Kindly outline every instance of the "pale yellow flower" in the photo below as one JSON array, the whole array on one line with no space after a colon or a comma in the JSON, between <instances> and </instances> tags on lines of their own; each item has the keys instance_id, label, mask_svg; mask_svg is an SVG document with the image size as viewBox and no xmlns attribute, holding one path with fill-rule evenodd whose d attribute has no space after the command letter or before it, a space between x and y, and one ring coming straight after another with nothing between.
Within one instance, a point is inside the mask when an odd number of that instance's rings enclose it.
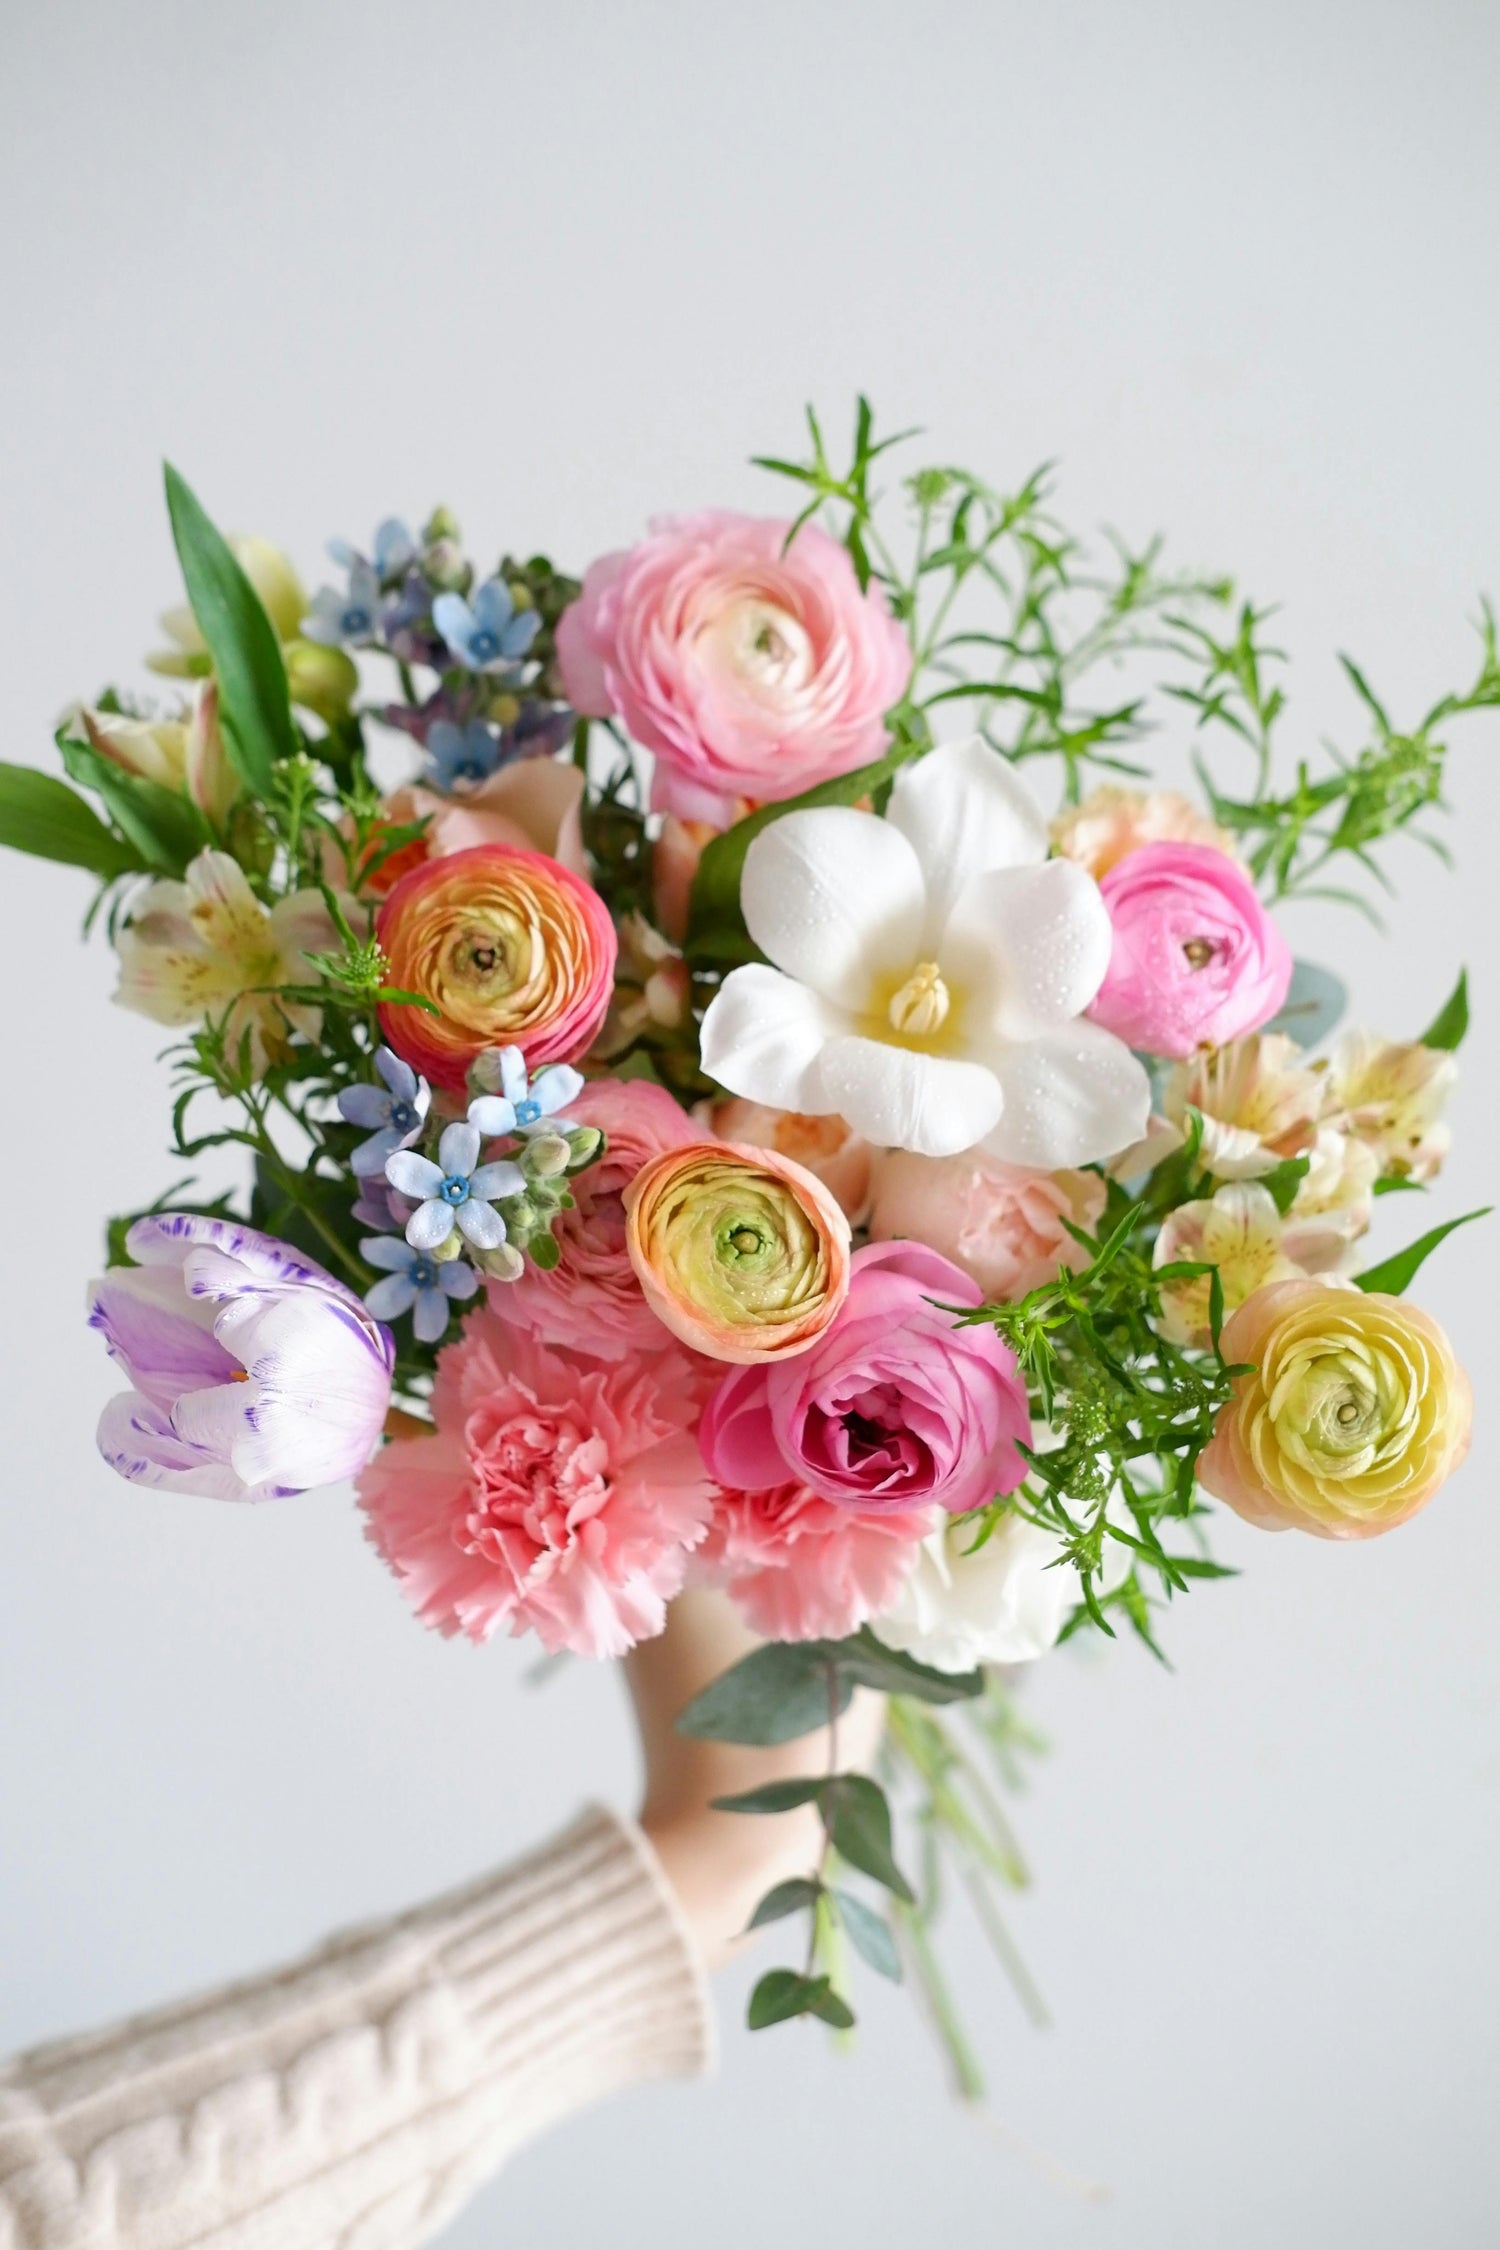
<instances>
[{"instance_id":1,"label":"pale yellow flower","mask_svg":"<svg viewBox=\"0 0 1500 2250\"><path fill-rule=\"evenodd\" d=\"M308 953L338 949L338 940L321 895L308 891L294 893L268 908L255 896L237 862L225 852L204 850L187 866L184 881L156 880L144 891L116 941L122 974L115 998L122 1005L167 1026L225 1020L231 1056L248 1033L250 1067L256 1076L288 1053L293 1033L314 1041L320 1032L320 1010L306 1003L278 998L268 987L317 981Z\"/></svg>"},{"instance_id":2,"label":"pale yellow flower","mask_svg":"<svg viewBox=\"0 0 1500 2250\"><path fill-rule=\"evenodd\" d=\"M1338 1225L1350 1241L1365 1233L1371 1221L1374 1187L1379 1168L1374 1151L1361 1141L1335 1127L1323 1124L1318 1130L1307 1173L1299 1185L1291 1210L1296 1219L1323 1217Z\"/></svg>"},{"instance_id":3,"label":"pale yellow flower","mask_svg":"<svg viewBox=\"0 0 1500 2250\"><path fill-rule=\"evenodd\" d=\"M1426 1181L1435 1176L1450 1146L1451 1133L1442 1116L1459 1071L1455 1055L1414 1042L1389 1042L1361 1030L1345 1036L1334 1053L1324 1086L1323 1118L1373 1149L1382 1175Z\"/></svg>"},{"instance_id":4,"label":"pale yellow flower","mask_svg":"<svg viewBox=\"0 0 1500 2250\"><path fill-rule=\"evenodd\" d=\"M1058 854L1083 866L1097 881L1129 853L1147 844L1169 841L1203 843L1236 857L1232 835L1179 793L1160 791L1146 793L1107 783L1094 789L1078 806L1067 809L1051 823L1052 839Z\"/></svg>"},{"instance_id":5,"label":"pale yellow flower","mask_svg":"<svg viewBox=\"0 0 1500 2250\"><path fill-rule=\"evenodd\" d=\"M255 535L229 535L228 544L263 604L282 643L296 639L310 604L290 558L270 542ZM158 621L173 646L147 657L148 666L157 673L172 676L194 675L207 670L207 650L191 608L184 603L163 613Z\"/></svg>"},{"instance_id":6,"label":"pale yellow flower","mask_svg":"<svg viewBox=\"0 0 1500 2250\"><path fill-rule=\"evenodd\" d=\"M1168 1119L1182 1129L1189 1105L1203 1116L1202 1162L1215 1177L1228 1180L1260 1177L1288 1158L1311 1150L1323 1097L1323 1080L1302 1060L1302 1050L1285 1034L1259 1033L1228 1042L1218 1050L1207 1050L1171 1070L1162 1104Z\"/></svg>"},{"instance_id":7,"label":"pale yellow flower","mask_svg":"<svg viewBox=\"0 0 1500 2250\"><path fill-rule=\"evenodd\" d=\"M1394 1527L1418 1512L1465 1456L1472 1422L1472 1389L1441 1328L1425 1313L1397 1297L1301 1279L1258 1291L1226 1326L1222 1345L1228 1361L1248 1364L1251 1371L1238 1379L1197 1468L1202 1487L1262 1529L1296 1528L1329 1538L1367 1538Z\"/></svg>"},{"instance_id":8,"label":"pale yellow flower","mask_svg":"<svg viewBox=\"0 0 1500 2250\"><path fill-rule=\"evenodd\" d=\"M1217 1266L1226 1316L1268 1283L1339 1271L1349 1260L1349 1241L1338 1225L1325 1218L1283 1219L1269 1190L1254 1181L1232 1181L1218 1188L1212 1198L1189 1202L1171 1213L1158 1234L1153 1261L1157 1268L1181 1262L1206 1263ZM1211 1276L1166 1281L1160 1285L1161 1311L1155 1326L1167 1341L1182 1347L1205 1348L1210 1339Z\"/></svg>"}]
</instances>

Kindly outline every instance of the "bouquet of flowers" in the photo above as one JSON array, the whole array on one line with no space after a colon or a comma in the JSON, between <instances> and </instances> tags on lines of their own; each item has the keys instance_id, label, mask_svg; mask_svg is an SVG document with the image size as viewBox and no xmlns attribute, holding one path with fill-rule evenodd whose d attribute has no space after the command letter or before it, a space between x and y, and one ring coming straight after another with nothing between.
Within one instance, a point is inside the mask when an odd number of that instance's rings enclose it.
<instances>
[{"instance_id":1,"label":"bouquet of flowers","mask_svg":"<svg viewBox=\"0 0 1500 2250\"><path fill-rule=\"evenodd\" d=\"M1431 1499L1467 1448L1471 1389L1440 1327L1403 1294L1455 1217L1375 1266L1361 1260L1374 1197L1433 1182L1467 1009L1463 978L1419 1039L1335 1031L1342 987L1289 951L1282 910L1302 897L1348 897L1439 806L1449 722L1500 702L1500 654L1487 610L1477 679L1402 729L1347 660L1358 746L1279 770L1283 694L1262 611L1220 581L1166 569L1158 544L1091 556L1054 518L1045 474L1004 495L956 466L922 466L879 494L890 448L861 400L848 467L837 470L811 414L809 456L760 464L797 488L794 514L672 517L571 580L541 556L476 565L447 510L332 550L340 582L307 595L290 561L261 538L225 538L172 469L166 493L187 596L150 668L182 684L167 707L109 689L60 725L62 777L0 766L0 841L90 872L127 1007L173 1030L172 1155L243 1151L236 1188L210 1197L190 1178L112 1226L89 1317L129 1384L102 1412L101 1453L137 1485L258 1501L353 1477L366 1536L419 1621L447 1635L535 1634L545 1650L609 1659L662 1629L668 1602L691 1582L724 1586L762 1643L681 1714L689 1734L773 1746L834 1722L860 1686L890 1697L882 1780L831 1768L724 1802L750 1818L815 1804L826 1844L819 1863L763 1900L755 1920L807 1917L803 1962L760 1979L750 2019L853 2022L851 1960L921 1978L966 2084L975 2080L929 1938L943 1880L956 1867L993 1923L992 1889L1023 1875L992 1779L1026 1743L1013 1672L1076 1632L1131 1630L1156 1651L1162 1605L1212 1577L1211 1501L1260 1526L1351 1540L1395 1529ZM1164 720L1191 738L1198 799L1153 787L1142 747Z\"/></svg>"}]
</instances>

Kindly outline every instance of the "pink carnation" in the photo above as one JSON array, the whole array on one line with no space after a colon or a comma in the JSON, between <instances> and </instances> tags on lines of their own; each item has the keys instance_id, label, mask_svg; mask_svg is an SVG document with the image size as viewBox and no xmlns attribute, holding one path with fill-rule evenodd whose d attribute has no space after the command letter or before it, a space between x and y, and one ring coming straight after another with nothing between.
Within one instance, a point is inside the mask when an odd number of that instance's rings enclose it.
<instances>
[{"instance_id":1,"label":"pink carnation","mask_svg":"<svg viewBox=\"0 0 1500 2250\"><path fill-rule=\"evenodd\" d=\"M1275 1015L1286 999L1294 964L1285 939L1259 903L1250 875L1226 854L1206 845L1165 842L1141 846L1106 872L1099 886L1115 932L1109 970L1088 1015L1135 1049L1157 1056L1184 1060L1202 1045L1218 1046L1261 1027Z\"/></svg>"},{"instance_id":2,"label":"pink carnation","mask_svg":"<svg viewBox=\"0 0 1500 2250\"><path fill-rule=\"evenodd\" d=\"M689 1551L702 1540L713 1493L693 1433L705 1378L678 1348L611 1365L540 1345L481 1309L467 1320L461 1339L440 1354L433 1398L435 1433L387 1444L358 1481L369 1539L390 1566L418 1616L441 1632L484 1642L506 1625L513 1636L533 1630L548 1649L611 1658L662 1629L666 1604L683 1583Z\"/></svg>"},{"instance_id":3,"label":"pink carnation","mask_svg":"<svg viewBox=\"0 0 1500 2250\"><path fill-rule=\"evenodd\" d=\"M1017 1442L1031 1442L1027 1393L1013 1354L990 1325L959 1326L943 1307L980 1305L982 1293L960 1269L921 1243L871 1243L853 1256L849 1292L835 1321L810 1348L790 1359L735 1368L719 1384L704 1411L700 1434L705 1461L722 1486L756 1491L794 1479L846 1509L897 1513L937 1506L957 1514L1017 1488L1027 1473Z\"/></svg>"},{"instance_id":4,"label":"pink carnation","mask_svg":"<svg viewBox=\"0 0 1500 2250\"><path fill-rule=\"evenodd\" d=\"M861 593L848 552L821 529L804 525L785 552L788 522L708 510L688 517L657 519L645 541L595 561L557 628L557 655L568 699L582 714L619 717L634 739L657 756L652 806L687 819L729 823L737 797L778 802L879 756L887 740L884 715L905 690L911 661L908 643L878 586Z\"/></svg>"},{"instance_id":5,"label":"pink carnation","mask_svg":"<svg viewBox=\"0 0 1500 2250\"><path fill-rule=\"evenodd\" d=\"M669 1149L685 1146L702 1135L664 1088L640 1081L604 1079L592 1081L568 1108L567 1121L599 1128L607 1137L606 1154L569 1183L576 1207L563 1213L554 1228L561 1255L556 1269L545 1273L528 1262L519 1280L491 1285L490 1302L498 1317L543 1340L611 1359L642 1350L660 1350L668 1341L667 1331L645 1299L627 1253L623 1191L644 1164Z\"/></svg>"},{"instance_id":6,"label":"pink carnation","mask_svg":"<svg viewBox=\"0 0 1500 2250\"><path fill-rule=\"evenodd\" d=\"M1088 1259L1068 1231L1068 1223L1091 1232L1103 1214L1106 1186L1096 1174L1079 1170L1041 1171L1006 1164L979 1148L954 1157L933 1159L902 1151L890 1151L878 1160L870 1233L875 1240L913 1237L954 1260L992 1301L1012 1302L1055 1278L1066 1263L1078 1267Z\"/></svg>"},{"instance_id":7,"label":"pink carnation","mask_svg":"<svg viewBox=\"0 0 1500 2250\"><path fill-rule=\"evenodd\" d=\"M916 1547L939 1519L928 1509L862 1514L826 1499L804 1484L788 1483L764 1491L725 1491L717 1502L709 1535L697 1558L700 1566L720 1579L754 1631L771 1640L842 1638L891 1605L910 1572Z\"/></svg>"}]
</instances>

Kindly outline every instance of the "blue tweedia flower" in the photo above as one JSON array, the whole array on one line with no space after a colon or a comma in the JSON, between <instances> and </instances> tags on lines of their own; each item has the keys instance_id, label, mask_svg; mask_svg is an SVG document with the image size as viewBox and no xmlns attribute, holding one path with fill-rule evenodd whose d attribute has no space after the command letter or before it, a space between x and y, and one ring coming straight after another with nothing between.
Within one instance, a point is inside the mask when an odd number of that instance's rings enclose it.
<instances>
[{"instance_id":1,"label":"blue tweedia flower","mask_svg":"<svg viewBox=\"0 0 1500 2250\"><path fill-rule=\"evenodd\" d=\"M517 611L507 585L495 577L476 588L470 601L455 592L440 593L433 603L432 618L454 655L471 670L482 671L508 668L523 659L542 623L536 610Z\"/></svg>"},{"instance_id":2,"label":"blue tweedia flower","mask_svg":"<svg viewBox=\"0 0 1500 2250\"><path fill-rule=\"evenodd\" d=\"M376 529L373 542L373 571L382 585L401 579L418 560L420 552L419 543L402 519L390 517L383 520ZM371 568L371 560L345 540L332 540L327 543L327 552L340 567L352 572L356 567Z\"/></svg>"},{"instance_id":3,"label":"blue tweedia flower","mask_svg":"<svg viewBox=\"0 0 1500 2250\"><path fill-rule=\"evenodd\" d=\"M361 557L349 555L347 592L341 593L327 586L319 590L303 623L304 637L330 647L368 641L377 636L381 586L373 566Z\"/></svg>"},{"instance_id":4,"label":"blue tweedia flower","mask_svg":"<svg viewBox=\"0 0 1500 2250\"><path fill-rule=\"evenodd\" d=\"M501 761L501 744L492 729L479 720L471 720L462 726L441 718L431 725L425 738L429 762L421 777L428 785L450 795L457 789L478 784L497 771Z\"/></svg>"},{"instance_id":5,"label":"blue tweedia flower","mask_svg":"<svg viewBox=\"0 0 1500 2250\"><path fill-rule=\"evenodd\" d=\"M355 1147L350 1159L351 1168L358 1178L382 1176L388 1156L408 1146L419 1136L430 1105L430 1091L425 1081L387 1047L380 1047L375 1056L375 1067L385 1085L364 1084L340 1090L337 1107L346 1122L365 1129L371 1136Z\"/></svg>"},{"instance_id":6,"label":"blue tweedia flower","mask_svg":"<svg viewBox=\"0 0 1500 2250\"><path fill-rule=\"evenodd\" d=\"M381 1236L361 1241L360 1250L367 1263L382 1270L382 1276L365 1295L364 1303L376 1318L390 1323L412 1308L415 1335L424 1342L436 1342L446 1330L451 1302L472 1298L480 1283L475 1269L460 1258L438 1262L431 1255L398 1238Z\"/></svg>"},{"instance_id":7,"label":"blue tweedia flower","mask_svg":"<svg viewBox=\"0 0 1500 2250\"><path fill-rule=\"evenodd\" d=\"M548 1130L583 1090L585 1079L569 1065L548 1065L529 1080L522 1050L514 1045L485 1053L476 1066L482 1083L499 1080L500 1093L482 1093L469 1103L467 1120L487 1137L518 1134L526 1136Z\"/></svg>"},{"instance_id":8,"label":"blue tweedia flower","mask_svg":"<svg viewBox=\"0 0 1500 2250\"><path fill-rule=\"evenodd\" d=\"M410 1149L398 1149L386 1159L386 1178L398 1192L417 1200L418 1206L406 1224L406 1240L414 1249L432 1251L446 1242L456 1226L467 1242L479 1249L496 1249L506 1241L507 1226L491 1200L521 1193L526 1180L518 1164L504 1160L477 1166L482 1133L470 1122L455 1122L443 1130L436 1163Z\"/></svg>"}]
</instances>

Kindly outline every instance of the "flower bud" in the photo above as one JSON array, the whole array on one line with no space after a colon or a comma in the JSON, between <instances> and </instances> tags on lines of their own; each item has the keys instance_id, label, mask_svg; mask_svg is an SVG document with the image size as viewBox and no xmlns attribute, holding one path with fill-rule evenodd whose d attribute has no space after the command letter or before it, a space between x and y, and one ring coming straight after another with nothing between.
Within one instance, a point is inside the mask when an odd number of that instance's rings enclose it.
<instances>
[{"instance_id":1,"label":"flower bud","mask_svg":"<svg viewBox=\"0 0 1500 2250\"><path fill-rule=\"evenodd\" d=\"M217 682L211 678L200 683L186 731L186 786L191 799L216 827L222 828L239 794L240 780L229 758L219 722Z\"/></svg>"},{"instance_id":2,"label":"flower bud","mask_svg":"<svg viewBox=\"0 0 1500 2250\"><path fill-rule=\"evenodd\" d=\"M508 1230L514 1236L524 1236L534 1229L542 1215L535 1200L531 1196L523 1194L507 1198L501 1206Z\"/></svg>"},{"instance_id":3,"label":"flower bud","mask_svg":"<svg viewBox=\"0 0 1500 2250\"><path fill-rule=\"evenodd\" d=\"M571 1158L569 1141L560 1133L547 1132L534 1135L526 1144L521 1159L523 1168L528 1176L541 1180L554 1178L566 1172Z\"/></svg>"},{"instance_id":4,"label":"flower bud","mask_svg":"<svg viewBox=\"0 0 1500 2250\"><path fill-rule=\"evenodd\" d=\"M435 1263L442 1264L460 1258L463 1254L465 1246L464 1239L455 1227L441 1243L426 1252Z\"/></svg>"},{"instance_id":5,"label":"flower bud","mask_svg":"<svg viewBox=\"0 0 1500 2250\"><path fill-rule=\"evenodd\" d=\"M430 586L439 591L467 592L473 581L473 568L452 538L442 538L424 548L421 558L422 574Z\"/></svg>"},{"instance_id":6,"label":"flower bud","mask_svg":"<svg viewBox=\"0 0 1500 2250\"><path fill-rule=\"evenodd\" d=\"M595 1161L603 1152L605 1136L597 1127L585 1126L571 1128L566 1135L570 1152L569 1172L577 1172Z\"/></svg>"},{"instance_id":7,"label":"flower bud","mask_svg":"<svg viewBox=\"0 0 1500 2250\"><path fill-rule=\"evenodd\" d=\"M422 529L423 543L431 544L444 540L457 541L461 535L460 523L452 511L445 506L439 505L432 512Z\"/></svg>"},{"instance_id":8,"label":"flower bud","mask_svg":"<svg viewBox=\"0 0 1500 2250\"><path fill-rule=\"evenodd\" d=\"M344 649L298 639L290 641L283 650L291 700L331 725L347 715L360 681L355 663Z\"/></svg>"},{"instance_id":9,"label":"flower bud","mask_svg":"<svg viewBox=\"0 0 1500 2250\"><path fill-rule=\"evenodd\" d=\"M172 790L183 786L186 751L186 730L179 720L147 720L85 707L80 716L91 747L123 770Z\"/></svg>"},{"instance_id":10,"label":"flower bud","mask_svg":"<svg viewBox=\"0 0 1500 2250\"><path fill-rule=\"evenodd\" d=\"M518 1281L525 1269L525 1259L512 1243L506 1242L493 1249L478 1249L471 1253L475 1263L489 1279L503 1283Z\"/></svg>"}]
</instances>

